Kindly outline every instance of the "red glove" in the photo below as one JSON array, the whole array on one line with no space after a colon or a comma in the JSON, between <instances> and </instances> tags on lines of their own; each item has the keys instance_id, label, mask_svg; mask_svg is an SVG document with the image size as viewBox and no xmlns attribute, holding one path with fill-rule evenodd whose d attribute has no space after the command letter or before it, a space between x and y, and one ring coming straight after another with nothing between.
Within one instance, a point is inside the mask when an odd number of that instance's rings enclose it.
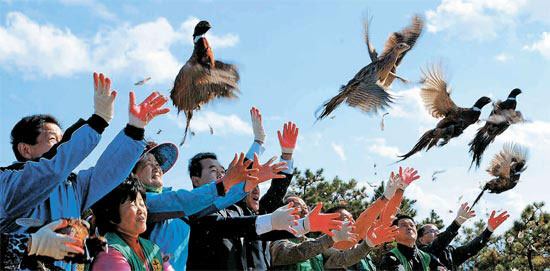
<instances>
[{"instance_id":1,"label":"red glove","mask_svg":"<svg viewBox=\"0 0 550 271\"><path fill-rule=\"evenodd\" d=\"M499 226L507 219L511 216L505 211L497 216L495 218L496 211L492 211L491 215L488 221L488 227L489 231L494 232L495 229Z\"/></svg>"},{"instance_id":2,"label":"red glove","mask_svg":"<svg viewBox=\"0 0 550 271\"><path fill-rule=\"evenodd\" d=\"M331 230L336 230L340 231L342 229L343 221L336 220L341 216L337 213L329 214L321 214L320 211L322 207L321 201L308 215L305 221L305 227L308 231L313 232L322 232L330 236L334 236L334 233L331 232Z\"/></svg>"},{"instance_id":3,"label":"red glove","mask_svg":"<svg viewBox=\"0 0 550 271\"><path fill-rule=\"evenodd\" d=\"M417 175L418 172L412 168L406 168L404 172L402 169L402 167L400 167L399 170L399 176L401 180L399 184L400 188L403 190L411 183L416 180L420 178L421 177Z\"/></svg>"},{"instance_id":4,"label":"red glove","mask_svg":"<svg viewBox=\"0 0 550 271\"><path fill-rule=\"evenodd\" d=\"M134 92L130 91L129 96L130 100L129 107L129 124L136 127L140 128L144 128L155 116L159 115L164 114L170 111L170 108L158 109L166 103L167 99L165 96L155 91L140 104L136 106L135 100L135 96Z\"/></svg>"},{"instance_id":5,"label":"red glove","mask_svg":"<svg viewBox=\"0 0 550 271\"><path fill-rule=\"evenodd\" d=\"M285 175L281 174L278 174L280 171L287 170L286 162L281 162L271 165L275 161L277 157L272 157L269 161L262 165L260 163L258 160L258 157L256 153L254 153L254 160L252 168L259 170L255 175L258 179L254 181L247 181L245 188L245 192L249 192L258 184L265 181L273 179L281 178L285 178Z\"/></svg>"},{"instance_id":6,"label":"red glove","mask_svg":"<svg viewBox=\"0 0 550 271\"><path fill-rule=\"evenodd\" d=\"M383 225L377 225L377 223L373 223L373 224L367 233L367 237L366 242L370 247L374 247L380 244L393 241L395 236L399 233L397 232L398 226L390 226L389 224Z\"/></svg>"},{"instance_id":7,"label":"red glove","mask_svg":"<svg viewBox=\"0 0 550 271\"><path fill-rule=\"evenodd\" d=\"M299 131L299 128L297 128L295 123L289 122L284 124L283 134L282 135L280 131L277 131L278 136L281 148L282 148L282 153L285 153L292 154L295 147Z\"/></svg>"},{"instance_id":8,"label":"red glove","mask_svg":"<svg viewBox=\"0 0 550 271\"><path fill-rule=\"evenodd\" d=\"M259 179L254 175L258 173L258 169L248 169L248 168L252 162L251 160L244 161L246 156L242 152L239 157L238 154L235 154L234 158L230 164L224 176L216 182L223 182L224 187L226 192L234 185L240 183L244 181L249 182L255 182ZM250 190L244 192L249 192L255 187L257 183L252 184L254 185L244 186L250 189Z\"/></svg>"}]
</instances>

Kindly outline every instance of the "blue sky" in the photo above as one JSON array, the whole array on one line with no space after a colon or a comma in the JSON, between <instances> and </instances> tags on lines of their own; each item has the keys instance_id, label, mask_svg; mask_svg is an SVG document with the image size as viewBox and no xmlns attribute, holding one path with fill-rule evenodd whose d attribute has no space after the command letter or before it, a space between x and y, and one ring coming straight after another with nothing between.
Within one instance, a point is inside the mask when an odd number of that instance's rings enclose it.
<instances>
[{"instance_id":1,"label":"blue sky","mask_svg":"<svg viewBox=\"0 0 550 271\"><path fill-rule=\"evenodd\" d=\"M295 121L301 129L294 162L298 168L325 169L326 177L355 178L362 184L378 182L398 166L389 164L412 147L423 132L433 127L437 121L426 113L418 95L419 86L394 83L392 89L400 97L385 118L385 131L380 130L380 116L365 115L356 109L342 106L332 114L336 117L315 123L314 111L362 68L370 62L363 39L361 19L365 11L372 15L371 41L380 53L388 34L406 27L414 13L426 17L425 32L412 51L408 53L398 71L401 76L413 80L420 78L420 68L427 64L441 61L445 64L453 99L459 106L470 107L481 95L503 100L512 88L519 87L524 91L518 98L518 108L529 121L512 127L497 139L485 154L481 169L468 171L469 161L467 143L481 124L473 125L459 138L451 141L447 146L414 156L398 165L417 167L422 177L405 195L418 199L419 218L425 217L431 209L436 209L448 224L454 216L460 200L472 202L479 190L480 182L490 179L484 170L492 156L501 149L503 143L512 141L529 147L530 153L527 170L514 190L498 195L486 195L477 208L479 217L484 217L486 211L493 209L509 210L515 219L526 203L548 199L550 187L545 169L546 153L550 152L550 116L547 105L550 68L550 18L542 13L550 8L550 3L543 0L518 0L368 1L105 1L83 0L39 1L4 1L0 2L0 151L0 163L5 166L14 160L9 141L9 131L20 118L29 114L48 113L58 116L65 128L81 117L86 118L93 112L92 95L92 72L106 72L119 94L116 104L115 117L99 145L79 168L92 166L106 146L127 122L128 91L135 90L139 100L155 90L168 94L175 76L192 52L191 31L198 20L208 20L214 28L207 34L216 58L237 64L240 69L242 94L237 101L219 101L204 108L192 121L191 128L196 133L180 151L179 163L165 177L166 186L191 189L186 167L188 159L197 152L214 151L226 165L236 151L246 151L253 138L249 114L251 105L260 108L268 136L264 160L281 153L275 133L287 120ZM147 135L158 142L179 142L183 135L184 118L170 105L172 112L153 121L147 128ZM133 86L134 82L149 76L153 79L142 86ZM445 170L434 183L430 177L435 170ZM491 108L485 107L481 118L486 118ZM210 135L208 125L214 127L214 135Z\"/></svg>"}]
</instances>

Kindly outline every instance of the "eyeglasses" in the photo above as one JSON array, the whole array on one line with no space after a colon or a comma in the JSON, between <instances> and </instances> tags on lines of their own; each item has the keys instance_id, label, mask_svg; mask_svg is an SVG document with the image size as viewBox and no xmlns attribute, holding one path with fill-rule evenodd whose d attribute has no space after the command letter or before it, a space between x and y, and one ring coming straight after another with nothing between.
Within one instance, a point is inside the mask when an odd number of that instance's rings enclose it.
<instances>
[{"instance_id":1,"label":"eyeglasses","mask_svg":"<svg viewBox=\"0 0 550 271\"><path fill-rule=\"evenodd\" d=\"M430 234L428 233L433 233L437 235L438 234L441 232L437 229L431 229L426 231L425 231L423 235Z\"/></svg>"}]
</instances>

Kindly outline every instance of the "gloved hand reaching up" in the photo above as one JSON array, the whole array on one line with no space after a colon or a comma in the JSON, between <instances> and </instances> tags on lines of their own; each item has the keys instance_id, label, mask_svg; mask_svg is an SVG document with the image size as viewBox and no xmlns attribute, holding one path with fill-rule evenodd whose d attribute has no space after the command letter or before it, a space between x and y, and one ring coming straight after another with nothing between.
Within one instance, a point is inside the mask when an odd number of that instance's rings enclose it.
<instances>
[{"instance_id":1,"label":"gloved hand reaching up","mask_svg":"<svg viewBox=\"0 0 550 271\"><path fill-rule=\"evenodd\" d=\"M249 182L256 182L257 185L258 178L256 176L259 170L256 168L248 169L248 168L252 162L252 160L245 161L245 156L242 152L239 157L238 154L235 154L234 158L230 164L229 167L222 178L217 181L222 182L224 186L226 193L234 185L240 183L244 181ZM251 189L245 192L249 192ZM252 188L256 187L254 185Z\"/></svg>"},{"instance_id":2,"label":"gloved hand reaching up","mask_svg":"<svg viewBox=\"0 0 550 271\"><path fill-rule=\"evenodd\" d=\"M420 178L420 176L416 174L419 172L413 169L415 168L408 168L408 167L403 171L401 166L399 169L399 175L400 179L399 186L400 189L405 190L408 186L411 183L416 180Z\"/></svg>"},{"instance_id":3,"label":"gloved hand reaching up","mask_svg":"<svg viewBox=\"0 0 550 271\"><path fill-rule=\"evenodd\" d=\"M388 242L392 242L395 238L398 233L397 231L398 227L396 226L391 226L388 224L382 224L374 223L367 232L367 236L366 241L368 246L373 247Z\"/></svg>"},{"instance_id":4,"label":"gloved hand reaching up","mask_svg":"<svg viewBox=\"0 0 550 271\"><path fill-rule=\"evenodd\" d=\"M342 230L333 230L331 231L333 234L332 238L335 243L337 242L344 241L357 242L359 237L358 234L353 233L351 232L355 230L355 226L354 226L348 221L346 221L342 226Z\"/></svg>"},{"instance_id":5,"label":"gloved hand reaching up","mask_svg":"<svg viewBox=\"0 0 550 271\"><path fill-rule=\"evenodd\" d=\"M250 111L253 130L255 138L254 139L256 142L257 140L259 144L263 144L265 141L266 134L263 125L262 116L257 108L253 107L252 107Z\"/></svg>"},{"instance_id":6,"label":"gloved hand reaching up","mask_svg":"<svg viewBox=\"0 0 550 271\"><path fill-rule=\"evenodd\" d=\"M111 84L111 80L107 77L105 77L101 72L99 75L95 73L93 74L94 84L94 113L104 119L108 123L111 121L114 115L114 101L118 92L110 90Z\"/></svg>"},{"instance_id":7,"label":"gloved hand reaching up","mask_svg":"<svg viewBox=\"0 0 550 271\"><path fill-rule=\"evenodd\" d=\"M297 128L295 123L291 122L289 122L284 124L283 132L281 135L281 131L277 131L279 141L282 151L283 154L287 154L292 155L293 152L295 148L297 139L299 132L299 128Z\"/></svg>"},{"instance_id":8,"label":"gloved hand reaching up","mask_svg":"<svg viewBox=\"0 0 550 271\"><path fill-rule=\"evenodd\" d=\"M286 205L279 208L270 214L271 218L272 230L285 230L290 232L293 234L297 234L296 230L291 227L299 225L296 220L299 219L298 212L299 212L297 208L293 208L293 202L291 202Z\"/></svg>"},{"instance_id":9,"label":"gloved hand reaching up","mask_svg":"<svg viewBox=\"0 0 550 271\"><path fill-rule=\"evenodd\" d=\"M475 211L470 209L470 208L467 203L463 203L459 209L456 216L455 221L460 225L461 225L467 220L476 216Z\"/></svg>"},{"instance_id":10,"label":"gloved hand reaching up","mask_svg":"<svg viewBox=\"0 0 550 271\"><path fill-rule=\"evenodd\" d=\"M492 211L491 215L488 221L488 225L487 227L489 231L494 232L495 229L501 225L504 221L510 217L510 215L505 211L502 213L495 217L496 211Z\"/></svg>"},{"instance_id":11,"label":"gloved hand reaching up","mask_svg":"<svg viewBox=\"0 0 550 271\"><path fill-rule=\"evenodd\" d=\"M260 183L273 179L281 178L285 178L285 175L281 174L277 174L280 172L289 168L285 166L287 162L281 162L271 165L278 157L273 157L267 162L265 164L261 165L259 161L256 153L254 153L254 162L252 168L260 170L254 175L259 179L252 181L247 181L245 188L245 192L251 191L254 187Z\"/></svg>"},{"instance_id":12,"label":"gloved hand reaching up","mask_svg":"<svg viewBox=\"0 0 550 271\"><path fill-rule=\"evenodd\" d=\"M167 99L165 96L155 91L140 104L136 106L135 99L135 94L131 91L129 95L130 102L129 103L129 124L135 127L140 128L144 128L155 116L159 115L164 114L170 111L170 108L158 109L166 103Z\"/></svg>"},{"instance_id":13,"label":"gloved hand reaching up","mask_svg":"<svg viewBox=\"0 0 550 271\"><path fill-rule=\"evenodd\" d=\"M342 230L342 226L343 222L338 220L339 216L341 216L337 213L327 214L319 213L322 207L322 203L318 203L316 207L307 215L304 221L304 226L307 231L312 232L322 232L330 236L334 236L333 230L338 230L338 231Z\"/></svg>"}]
</instances>

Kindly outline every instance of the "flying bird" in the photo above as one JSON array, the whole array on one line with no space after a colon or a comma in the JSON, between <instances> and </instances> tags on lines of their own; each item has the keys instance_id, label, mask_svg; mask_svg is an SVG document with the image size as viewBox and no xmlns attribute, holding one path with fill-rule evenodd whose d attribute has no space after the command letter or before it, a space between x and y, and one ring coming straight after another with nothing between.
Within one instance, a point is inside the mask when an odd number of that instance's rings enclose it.
<instances>
[{"instance_id":1,"label":"flying bird","mask_svg":"<svg viewBox=\"0 0 550 271\"><path fill-rule=\"evenodd\" d=\"M429 130L423 134L412 150L405 154L400 156L401 160L397 162L402 161L408 158L414 154L426 148L426 151L436 145L440 147L446 145L452 138L457 137L462 134L465 129L472 124L478 121L482 108L492 100L487 97L480 97L471 108L466 108L458 107L450 97L451 90L448 86L442 73L440 65L435 68L433 64L430 70L428 66L426 72L422 71L424 77L422 80L424 85L420 94L425 106L432 116L436 118L442 118L434 129Z\"/></svg>"},{"instance_id":2,"label":"flying bird","mask_svg":"<svg viewBox=\"0 0 550 271\"><path fill-rule=\"evenodd\" d=\"M161 133L162 131L160 128L156 133L157 135Z\"/></svg>"},{"instance_id":3,"label":"flying bird","mask_svg":"<svg viewBox=\"0 0 550 271\"><path fill-rule=\"evenodd\" d=\"M151 77L148 77L144 79L135 83L134 85L138 86L139 85L144 85L147 81L151 80Z\"/></svg>"},{"instance_id":4,"label":"flying bird","mask_svg":"<svg viewBox=\"0 0 550 271\"><path fill-rule=\"evenodd\" d=\"M515 187L519 180L521 173L526 169L527 149L524 148L518 145L509 143L504 145L503 149L497 154L495 156L486 170L491 176L495 177L487 182L478 196L473 203L471 209L478 201L487 189L491 193L499 194Z\"/></svg>"},{"instance_id":5,"label":"flying bird","mask_svg":"<svg viewBox=\"0 0 550 271\"><path fill-rule=\"evenodd\" d=\"M193 35L194 47L193 53L187 62L180 70L175 80L170 96L174 104L178 109L178 113L183 111L187 120L184 137L180 145L184 144L192 117L194 111L200 110L201 106L206 104L217 98L236 98L239 91L238 87L239 75L235 65L225 63L215 59L211 48L204 34L212 27L207 21L200 21L195 27Z\"/></svg>"},{"instance_id":6,"label":"flying bird","mask_svg":"<svg viewBox=\"0 0 550 271\"><path fill-rule=\"evenodd\" d=\"M209 127L211 135L214 135L214 131L212 126L210 124Z\"/></svg>"},{"instance_id":7,"label":"flying bird","mask_svg":"<svg viewBox=\"0 0 550 271\"><path fill-rule=\"evenodd\" d=\"M411 24L400 32L395 32L390 35L385 44L384 49L380 57L372 46L369 40L369 22L365 19L363 20L365 40L371 61L371 63L364 67L345 85L341 87L337 95L323 104L321 114L316 118L319 120L324 118L331 114L344 100L349 106L358 108L366 113L376 112L383 109L393 102L393 98L387 91L395 78L399 79L406 82L406 80L396 74L397 68L401 63L404 56L414 45L421 34L423 29L423 19L419 16L414 16Z\"/></svg>"},{"instance_id":8,"label":"flying bird","mask_svg":"<svg viewBox=\"0 0 550 271\"><path fill-rule=\"evenodd\" d=\"M492 143L496 137L504 132L510 125L525 121L520 111L515 110L517 104L516 100L516 96L522 93L521 89L515 88L510 93L505 101L498 101L493 104L493 109L488 119L483 127L479 128L474 139L469 143L470 149L469 151L472 156L472 161L470 167L475 164L477 169L480 165L482 156L488 145Z\"/></svg>"},{"instance_id":9,"label":"flying bird","mask_svg":"<svg viewBox=\"0 0 550 271\"><path fill-rule=\"evenodd\" d=\"M384 117L390 113L388 112L387 112L383 114L382 117L380 127L381 127L381 131L384 131L385 126L384 121Z\"/></svg>"},{"instance_id":10,"label":"flying bird","mask_svg":"<svg viewBox=\"0 0 550 271\"><path fill-rule=\"evenodd\" d=\"M432 175L432 181L436 181L437 179L437 175L443 173L447 171L445 170L436 170L438 171L434 171Z\"/></svg>"}]
</instances>

